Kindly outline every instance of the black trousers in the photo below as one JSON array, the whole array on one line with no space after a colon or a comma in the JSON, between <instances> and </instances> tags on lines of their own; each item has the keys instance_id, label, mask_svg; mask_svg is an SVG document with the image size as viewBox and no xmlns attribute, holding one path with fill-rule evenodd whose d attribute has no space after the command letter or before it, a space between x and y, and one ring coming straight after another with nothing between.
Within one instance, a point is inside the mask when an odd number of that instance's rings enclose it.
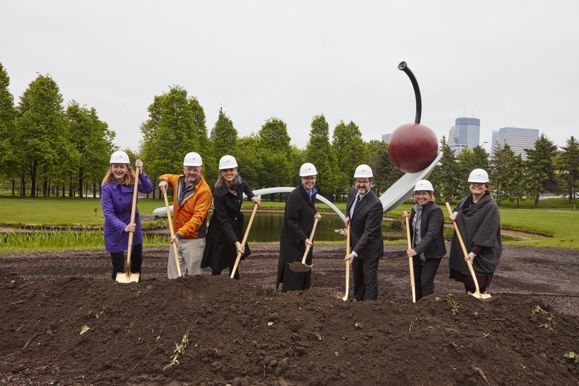
<instances>
[{"instance_id":1,"label":"black trousers","mask_svg":"<svg viewBox=\"0 0 579 386\"><path fill-rule=\"evenodd\" d=\"M354 296L357 301L370 300L377 300L378 294L378 282L377 278L378 270L379 257L363 257L365 258L356 257L352 263L352 267L354 282Z\"/></svg>"},{"instance_id":2,"label":"black trousers","mask_svg":"<svg viewBox=\"0 0 579 386\"><path fill-rule=\"evenodd\" d=\"M122 273L125 272L125 252L117 252L115 253L111 253L113 270L112 271L112 279L115 280L118 272ZM131 273L140 273L142 264L142 244L134 244L133 247L131 257Z\"/></svg>"},{"instance_id":3,"label":"black trousers","mask_svg":"<svg viewBox=\"0 0 579 386\"><path fill-rule=\"evenodd\" d=\"M417 300L434 292L434 279L441 260L441 258L430 259L426 259L424 264L418 255L413 257L414 278L416 293L416 298Z\"/></svg>"}]
</instances>

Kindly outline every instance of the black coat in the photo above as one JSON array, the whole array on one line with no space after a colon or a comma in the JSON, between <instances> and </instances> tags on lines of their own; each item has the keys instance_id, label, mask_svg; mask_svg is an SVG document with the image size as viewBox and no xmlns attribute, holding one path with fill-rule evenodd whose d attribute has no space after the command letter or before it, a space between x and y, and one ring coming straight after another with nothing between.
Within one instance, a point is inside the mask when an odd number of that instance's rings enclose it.
<instances>
[{"instance_id":1,"label":"black coat","mask_svg":"<svg viewBox=\"0 0 579 386\"><path fill-rule=\"evenodd\" d=\"M244 192L250 200L255 196L246 182L242 180L236 189L236 194L231 193L225 184L218 188L215 188L213 194L213 213L210 219L203 256L201 267L211 267L213 272L220 272L226 267L232 268L236 258L237 254L235 243L243 240L244 216L241 209ZM249 256L251 252L247 243L243 257Z\"/></svg>"},{"instance_id":2,"label":"black coat","mask_svg":"<svg viewBox=\"0 0 579 386\"><path fill-rule=\"evenodd\" d=\"M471 252L474 245L480 247L480 251L474 261L473 267L476 273L482 275L494 273L499 262L502 252L502 247L500 229L500 216L498 208L487 192L476 204L472 204L472 196L470 195L457 205L457 212L456 223L463 239L467 252ZM464 260L464 254L456 235L454 233L451 244L450 257L449 261L450 269L461 272L462 274L470 276L467 264Z\"/></svg>"},{"instance_id":3,"label":"black coat","mask_svg":"<svg viewBox=\"0 0 579 386\"><path fill-rule=\"evenodd\" d=\"M315 195L310 199L302 184L289 193L286 199L286 203L280 235L280 253L278 263L276 289L283 280L284 270L288 268L288 263L301 260L305 251L305 240L310 237L313 226L315 213L317 212L315 208ZM311 265L312 260L313 246L306 257L306 264Z\"/></svg>"},{"instance_id":4,"label":"black coat","mask_svg":"<svg viewBox=\"0 0 579 386\"><path fill-rule=\"evenodd\" d=\"M440 258L445 255L446 251L443 234L444 218L441 208L437 204L430 202L424 205L422 209L421 221L421 225L420 229L421 233L421 240L418 245L414 245L414 249L419 255L423 252L425 259ZM412 238L414 241L415 230L413 226L413 219L416 213L414 207L411 212L410 223Z\"/></svg>"},{"instance_id":5,"label":"black coat","mask_svg":"<svg viewBox=\"0 0 579 386\"><path fill-rule=\"evenodd\" d=\"M373 191L369 191L361 201L356 205L353 216L350 219L350 241L351 251L357 253L359 259L372 258L378 258L384 255L383 246L383 237L381 225L383 216L383 209L381 201ZM349 190L348 199L348 203L345 216L350 217L350 209L356 197L357 190L353 187Z\"/></svg>"}]
</instances>

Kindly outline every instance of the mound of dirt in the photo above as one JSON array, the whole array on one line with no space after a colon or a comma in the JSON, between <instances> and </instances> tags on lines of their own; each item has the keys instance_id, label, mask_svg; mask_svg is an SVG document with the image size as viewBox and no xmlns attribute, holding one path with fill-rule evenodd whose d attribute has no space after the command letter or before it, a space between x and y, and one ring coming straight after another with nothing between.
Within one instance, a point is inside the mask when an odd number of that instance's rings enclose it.
<instances>
[{"instance_id":1,"label":"mound of dirt","mask_svg":"<svg viewBox=\"0 0 579 386\"><path fill-rule=\"evenodd\" d=\"M166 249L146 249L142 283L118 285L110 279L110 257L100 250L0 257L0 382L11 384L35 383L114 384L128 383L163 384L174 382L188 384L276 385L393 384L577 384L579 365L564 359L564 353L579 351L579 323L576 280L579 270L577 251L509 248L493 284L493 300L484 303L462 293L459 283L449 282L444 261L437 279L436 294L413 304L409 299L406 259L392 247L380 266L380 299L375 302L344 302L338 298L343 287L343 251L335 247L316 248L310 291L282 294L275 290L276 245L253 245L254 254L240 265L241 281L230 280L227 275L212 277L207 274L170 281L165 279ZM536 276L549 259L568 263L550 278Z\"/></svg>"}]
</instances>

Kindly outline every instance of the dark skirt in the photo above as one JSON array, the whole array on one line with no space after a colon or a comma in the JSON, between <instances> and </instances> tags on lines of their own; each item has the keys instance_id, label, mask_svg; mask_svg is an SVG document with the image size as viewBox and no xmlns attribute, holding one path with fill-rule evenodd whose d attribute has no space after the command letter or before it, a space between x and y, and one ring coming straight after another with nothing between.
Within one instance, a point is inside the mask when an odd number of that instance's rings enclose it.
<instances>
[{"instance_id":1,"label":"dark skirt","mask_svg":"<svg viewBox=\"0 0 579 386\"><path fill-rule=\"evenodd\" d=\"M466 291L474 292L476 289L475 284L473 280L472 275L465 275L458 271L450 269L449 278L464 283ZM483 275L480 274L476 275L480 291L485 292L488 287L489 287L493 277L493 273L489 274Z\"/></svg>"}]
</instances>

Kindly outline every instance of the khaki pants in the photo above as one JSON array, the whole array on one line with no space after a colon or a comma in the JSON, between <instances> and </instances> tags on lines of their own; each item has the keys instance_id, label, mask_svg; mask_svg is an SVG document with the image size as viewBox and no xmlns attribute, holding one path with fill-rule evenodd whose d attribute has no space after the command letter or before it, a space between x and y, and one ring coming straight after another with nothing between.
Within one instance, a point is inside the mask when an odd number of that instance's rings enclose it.
<instances>
[{"instance_id":1,"label":"khaki pants","mask_svg":"<svg viewBox=\"0 0 579 386\"><path fill-rule=\"evenodd\" d=\"M205 238L200 238L198 239L181 239L178 245L179 263L182 275L188 275L190 276L202 274L201 265L205 243ZM170 248L167 267L167 274L169 279L174 279L178 277L174 254L174 248L171 246Z\"/></svg>"}]
</instances>

